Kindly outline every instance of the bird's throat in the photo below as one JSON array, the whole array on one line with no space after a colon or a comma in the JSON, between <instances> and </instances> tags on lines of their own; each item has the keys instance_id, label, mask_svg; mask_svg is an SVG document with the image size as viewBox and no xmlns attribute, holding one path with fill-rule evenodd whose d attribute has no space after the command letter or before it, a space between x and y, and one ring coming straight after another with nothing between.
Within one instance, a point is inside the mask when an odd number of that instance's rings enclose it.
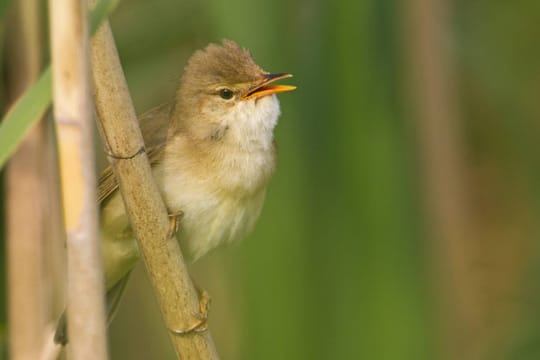
<instances>
[{"instance_id":1,"label":"bird's throat","mask_svg":"<svg viewBox=\"0 0 540 360\"><path fill-rule=\"evenodd\" d=\"M280 114L279 103L275 95L262 98L239 102L227 114L223 120L222 124L227 130L223 140L232 146L236 146L241 150L249 152L271 151L273 148L273 132Z\"/></svg>"}]
</instances>

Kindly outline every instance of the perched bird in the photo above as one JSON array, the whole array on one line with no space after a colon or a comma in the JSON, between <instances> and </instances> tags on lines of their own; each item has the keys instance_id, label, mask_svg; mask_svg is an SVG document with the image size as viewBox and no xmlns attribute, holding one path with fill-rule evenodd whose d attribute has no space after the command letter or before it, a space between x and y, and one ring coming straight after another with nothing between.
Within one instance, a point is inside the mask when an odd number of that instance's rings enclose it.
<instances>
[{"instance_id":1,"label":"perched bird","mask_svg":"<svg viewBox=\"0 0 540 360\"><path fill-rule=\"evenodd\" d=\"M273 134L281 110L276 94L295 90L294 86L270 84L275 81L293 76L285 73L271 74L261 69L254 61L249 52L232 41L224 40L222 45L212 44L194 53L188 62L173 103L150 112L141 117L140 124L155 180L170 214L183 214L177 237L185 256L191 263L221 244L229 244L241 239L252 229L261 211L267 187L275 167L276 153ZM98 195L101 208L101 232L106 282L109 306L115 308L130 273L139 257L137 243L133 237L116 181L109 167L100 178Z\"/></svg>"}]
</instances>

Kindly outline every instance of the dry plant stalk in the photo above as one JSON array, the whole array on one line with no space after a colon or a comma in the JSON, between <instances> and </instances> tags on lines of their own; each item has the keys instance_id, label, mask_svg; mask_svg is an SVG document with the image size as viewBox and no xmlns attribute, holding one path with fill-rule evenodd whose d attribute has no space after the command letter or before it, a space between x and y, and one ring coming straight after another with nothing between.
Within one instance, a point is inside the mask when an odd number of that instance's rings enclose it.
<instances>
[{"instance_id":1,"label":"dry plant stalk","mask_svg":"<svg viewBox=\"0 0 540 360\"><path fill-rule=\"evenodd\" d=\"M155 184L144 148L144 144L112 35L109 25L105 24L98 31L92 40L91 52L96 108L99 116L99 124L110 162L117 178L127 212L153 287L167 329L189 329L197 320L196 315L200 312L198 296L189 275L176 238L169 238L169 220L167 211ZM170 337L178 358L191 359L217 359L218 355L209 331L177 335L170 331Z\"/></svg>"},{"instance_id":2,"label":"dry plant stalk","mask_svg":"<svg viewBox=\"0 0 540 360\"><path fill-rule=\"evenodd\" d=\"M427 213L432 217L427 222L432 225L428 232L436 241L432 246L443 281L436 280L444 285L436 290L441 291L445 316L442 320L446 327L443 352L450 359L456 358L465 359L476 358L471 340L477 338L479 321L477 285L471 271L472 240L474 239L469 222L469 215L465 184L465 174L459 118L459 110L454 81L455 73L450 50L449 2L444 0L431 1L427 0L414 0L406 6L405 30L409 65L411 90L417 123L418 136L423 172Z\"/></svg>"},{"instance_id":3,"label":"dry plant stalk","mask_svg":"<svg viewBox=\"0 0 540 360\"><path fill-rule=\"evenodd\" d=\"M43 164L45 160L43 150L45 142L45 127L42 123L31 131L12 158L6 172L7 228L7 264L9 289L8 293L9 313L8 311L10 353L11 359L35 359L39 354L42 344L42 335L46 320L44 282L42 271L43 262L44 214L45 210L43 196L46 192L43 180L45 168ZM9 93L12 100L19 96L39 75L41 59L41 53L39 37L39 0L13 3L13 16L10 20L8 42L7 62L9 69Z\"/></svg>"},{"instance_id":4,"label":"dry plant stalk","mask_svg":"<svg viewBox=\"0 0 540 360\"><path fill-rule=\"evenodd\" d=\"M43 247L45 236L45 218L46 202L44 197L47 193L45 178L46 172L44 151L46 132L46 125L42 122L31 131L11 159L6 172L7 261L8 281L9 288L8 295L9 347L10 359L37 359L44 341L42 337L46 320L45 282L43 272ZM10 99L14 101L39 75L41 65L40 16L40 0L14 2L9 23L7 43L7 61Z\"/></svg>"},{"instance_id":5,"label":"dry plant stalk","mask_svg":"<svg viewBox=\"0 0 540 360\"><path fill-rule=\"evenodd\" d=\"M74 359L107 359L104 287L101 258L101 249L98 238L96 182L92 135L92 126L93 116L90 94L87 11L84 0L52 0L50 6L54 109L58 138L65 227L67 236L68 273L67 284L67 314L68 334L70 343L68 355Z\"/></svg>"}]
</instances>

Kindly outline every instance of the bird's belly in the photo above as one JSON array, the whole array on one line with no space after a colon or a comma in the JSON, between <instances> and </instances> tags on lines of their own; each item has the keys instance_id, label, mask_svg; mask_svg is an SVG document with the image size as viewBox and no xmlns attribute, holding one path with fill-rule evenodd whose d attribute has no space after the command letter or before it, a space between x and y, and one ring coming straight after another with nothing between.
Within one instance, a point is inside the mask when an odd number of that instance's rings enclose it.
<instances>
[{"instance_id":1,"label":"bird's belly","mask_svg":"<svg viewBox=\"0 0 540 360\"><path fill-rule=\"evenodd\" d=\"M163 197L170 212L182 211L184 215L181 222L178 236L182 250L189 260L194 261L221 244L228 244L241 239L252 229L260 213L264 200L269 177L274 167L274 151L255 151L249 152L229 149L227 157L208 163L193 162L193 158L181 157L170 155L165 157L160 167L154 169Z\"/></svg>"},{"instance_id":2,"label":"bird's belly","mask_svg":"<svg viewBox=\"0 0 540 360\"><path fill-rule=\"evenodd\" d=\"M228 244L241 239L252 229L260 213L265 197L265 188L249 196L240 196L217 194L206 191L197 192L181 193L174 199L173 204L168 203L169 209L181 209L184 213L177 236L183 253L189 262L193 262L211 250L223 244ZM101 231L106 283L108 289L129 272L139 257L138 247L131 231L120 194L116 193L107 203L103 209L102 220L105 230Z\"/></svg>"},{"instance_id":3,"label":"bird's belly","mask_svg":"<svg viewBox=\"0 0 540 360\"><path fill-rule=\"evenodd\" d=\"M265 193L264 189L256 193L248 196L235 196L231 194L214 194L206 192L199 195L192 193L179 201L176 205L184 212L178 236L182 250L190 261L194 261L219 245L232 243L245 237L252 229L260 213L264 201Z\"/></svg>"}]
</instances>

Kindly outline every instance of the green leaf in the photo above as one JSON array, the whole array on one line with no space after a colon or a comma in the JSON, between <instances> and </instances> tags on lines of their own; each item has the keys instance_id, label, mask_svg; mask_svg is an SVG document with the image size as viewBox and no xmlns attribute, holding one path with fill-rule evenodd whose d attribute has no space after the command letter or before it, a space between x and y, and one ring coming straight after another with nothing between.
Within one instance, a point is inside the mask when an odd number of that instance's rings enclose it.
<instances>
[{"instance_id":1,"label":"green leaf","mask_svg":"<svg viewBox=\"0 0 540 360\"><path fill-rule=\"evenodd\" d=\"M29 131L37 122L41 117L51 102L51 76L50 65L43 72L39 78L17 101L11 108L2 121L0 125L0 168L3 167L4 163L15 150L17 146Z\"/></svg>"},{"instance_id":2,"label":"green leaf","mask_svg":"<svg viewBox=\"0 0 540 360\"><path fill-rule=\"evenodd\" d=\"M92 10L90 14L90 31L93 36L99 27L108 16L108 15L112 13L120 1L121 0L100 0Z\"/></svg>"},{"instance_id":3,"label":"green leaf","mask_svg":"<svg viewBox=\"0 0 540 360\"><path fill-rule=\"evenodd\" d=\"M48 65L34 84L32 84L10 109L0 123L0 170L26 135L40 119L51 103L52 99L52 82L50 65ZM95 33L99 26L115 8L118 4L120 0L101 0L95 6L90 15L90 26L92 35Z\"/></svg>"}]
</instances>

